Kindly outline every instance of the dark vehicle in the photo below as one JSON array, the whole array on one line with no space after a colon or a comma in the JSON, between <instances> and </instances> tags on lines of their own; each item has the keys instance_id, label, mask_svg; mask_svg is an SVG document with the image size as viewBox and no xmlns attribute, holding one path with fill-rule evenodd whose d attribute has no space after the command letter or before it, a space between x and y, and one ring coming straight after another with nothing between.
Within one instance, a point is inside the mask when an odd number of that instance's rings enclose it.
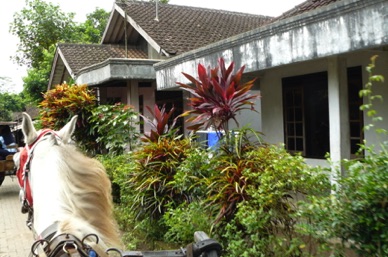
<instances>
[{"instance_id":1,"label":"dark vehicle","mask_svg":"<svg viewBox=\"0 0 388 257\"><path fill-rule=\"evenodd\" d=\"M18 146L16 138L12 130L16 130L17 122L8 122L0 121L0 160L0 186L1 186L6 176L15 175L16 171L15 165L13 160L13 156L18 150Z\"/></svg>"}]
</instances>

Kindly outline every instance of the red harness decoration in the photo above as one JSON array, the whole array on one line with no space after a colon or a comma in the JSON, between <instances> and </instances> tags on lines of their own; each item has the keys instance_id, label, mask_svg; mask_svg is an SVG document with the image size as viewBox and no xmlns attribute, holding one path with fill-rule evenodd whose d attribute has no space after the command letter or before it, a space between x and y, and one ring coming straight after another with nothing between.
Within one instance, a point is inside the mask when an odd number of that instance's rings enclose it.
<instances>
[{"instance_id":1,"label":"red harness decoration","mask_svg":"<svg viewBox=\"0 0 388 257\"><path fill-rule=\"evenodd\" d=\"M24 197L23 201L26 200L29 207L33 208L33 201L32 194L29 181L28 178L29 166L32 159L33 152L34 148L37 144L44 136L48 134L52 134L56 135L55 131L49 129L45 129L40 132L40 133L36 139L32 144L26 146L21 150L20 155L19 154L20 160L19 167L16 173L16 174L20 188L24 190Z\"/></svg>"},{"instance_id":2,"label":"red harness decoration","mask_svg":"<svg viewBox=\"0 0 388 257\"><path fill-rule=\"evenodd\" d=\"M25 198L27 201L28 205L32 207L33 204L31 191L26 172L26 167L28 159L28 151L27 147L24 147L21 151L19 156L20 156L20 164L19 168L16 173L18 181L20 187L24 189Z\"/></svg>"}]
</instances>

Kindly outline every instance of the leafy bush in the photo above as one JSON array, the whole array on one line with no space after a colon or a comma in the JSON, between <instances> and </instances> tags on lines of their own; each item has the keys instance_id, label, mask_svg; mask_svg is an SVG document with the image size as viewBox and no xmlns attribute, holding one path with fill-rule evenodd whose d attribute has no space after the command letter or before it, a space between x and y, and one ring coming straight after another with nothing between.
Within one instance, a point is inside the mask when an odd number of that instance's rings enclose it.
<instances>
[{"instance_id":1,"label":"leafy bush","mask_svg":"<svg viewBox=\"0 0 388 257\"><path fill-rule=\"evenodd\" d=\"M77 125L74 134L75 141L79 144L82 149L91 154L99 153L99 147L96 142L95 137L90 124L89 124L88 119L92 111L96 106L96 98L93 92L85 85L73 85L63 84L61 85L57 85L55 88L48 91L44 94L44 100L39 104L42 126L46 128L59 129L63 127L74 115L78 115Z\"/></svg>"},{"instance_id":2,"label":"leafy bush","mask_svg":"<svg viewBox=\"0 0 388 257\"><path fill-rule=\"evenodd\" d=\"M372 74L375 63L376 55L371 60L371 64L366 68L370 75L369 80L364 89L360 91L360 97L366 97L366 102L360 107L372 120L371 124L367 124L364 129L369 130L374 127L376 131L381 137L380 149L366 145L365 141L360 150L365 151L365 156L359 159L343 160L341 165L346 175L338 179L331 195L323 197L310 197L310 203L303 205L299 215L312 221L308 224L301 224L301 231L319 240L323 250L334 252L339 256L343 256L346 249L351 248L361 256L388 256L388 142L384 140L387 131L376 126L382 119L373 108L373 100L383 98L379 95L373 95L372 88L373 82L383 82L382 76ZM338 174L343 173L337 169Z\"/></svg>"},{"instance_id":3,"label":"leafy bush","mask_svg":"<svg viewBox=\"0 0 388 257\"><path fill-rule=\"evenodd\" d=\"M135 194L133 200L132 210L136 212L136 216L141 218L150 217L155 220L159 220L163 215L167 208L167 204L172 203L176 206L185 201L187 197L173 186L172 182L180 164L185 160L191 147L189 139L176 140L172 140L168 138L161 137L157 142L151 142L142 146L133 153L134 166L129 178L127 186L131 188Z\"/></svg>"},{"instance_id":4,"label":"leafy bush","mask_svg":"<svg viewBox=\"0 0 388 257\"><path fill-rule=\"evenodd\" d=\"M133 149L137 142L139 135L135 127L138 123L136 121L139 114L135 112L132 106L121 104L117 104L113 105L101 105L92 110L92 114L89 119L92 126L93 131L95 131L97 136L96 141L101 144L108 150L110 154L118 155L122 154L126 148Z\"/></svg>"},{"instance_id":5,"label":"leafy bush","mask_svg":"<svg viewBox=\"0 0 388 257\"><path fill-rule=\"evenodd\" d=\"M225 214L223 219L217 227L217 232L226 246L226 256L302 256L302 250L306 244L298 237L295 225L299 220L294 216L298 208L296 204L299 196L328 191L330 186L327 176L308 167L301 156L291 156L282 146L268 145L262 145L243 154L239 160L233 163L239 164L239 180L233 179L227 179L231 176L220 176L220 180L224 177L226 181L233 181L232 185L225 186L214 184L214 192L219 192L220 198L225 187L232 191L232 186L235 188L234 192L228 195L230 199L225 199L223 205L230 202L227 206ZM228 169L235 166L231 165Z\"/></svg>"},{"instance_id":6,"label":"leafy bush","mask_svg":"<svg viewBox=\"0 0 388 257\"><path fill-rule=\"evenodd\" d=\"M178 206L174 208L170 208L164 213L163 220L164 223L168 229L164 235L164 239L168 242L172 242L182 244L187 244L193 242L194 236L195 231L203 231L209 235L211 235L212 220L215 218L211 216L211 213L207 212L207 209L204 204L198 201L194 201L189 203L185 202Z\"/></svg>"}]
</instances>

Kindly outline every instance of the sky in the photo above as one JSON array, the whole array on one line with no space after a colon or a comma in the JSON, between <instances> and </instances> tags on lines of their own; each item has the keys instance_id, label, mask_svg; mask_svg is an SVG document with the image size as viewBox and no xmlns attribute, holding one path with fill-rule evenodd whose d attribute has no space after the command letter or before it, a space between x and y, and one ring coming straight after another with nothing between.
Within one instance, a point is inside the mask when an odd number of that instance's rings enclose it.
<instances>
[{"instance_id":1,"label":"sky","mask_svg":"<svg viewBox=\"0 0 388 257\"><path fill-rule=\"evenodd\" d=\"M10 24L13 20L13 14L20 11L25 5L25 0L13 0L8 2L6 6L0 10L0 16L2 20L0 24L0 37L1 41L0 54L0 78L9 78L10 81L7 87L10 91L16 93L21 91L23 87L23 83L22 78L27 75L26 67L20 67L9 58L15 55L17 50L18 38L9 33ZM179 5L192 6L241 12L271 16L277 16L306 0L170 0L169 3ZM61 10L67 13L72 12L76 14L75 18L77 22L82 22L86 19L86 15L93 12L98 7L110 12L113 6L114 0L43 0L60 6Z\"/></svg>"}]
</instances>

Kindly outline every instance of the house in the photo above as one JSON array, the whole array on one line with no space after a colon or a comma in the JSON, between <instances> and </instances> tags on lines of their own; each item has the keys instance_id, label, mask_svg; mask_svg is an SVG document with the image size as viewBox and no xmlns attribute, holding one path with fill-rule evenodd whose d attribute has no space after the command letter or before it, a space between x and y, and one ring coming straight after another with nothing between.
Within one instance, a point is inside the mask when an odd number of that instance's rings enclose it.
<instances>
[{"instance_id":1,"label":"house","mask_svg":"<svg viewBox=\"0 0 388 257\"><path fill-rule=\"evenodd\" d=\"M186 107L184 100L187 95L178 88L176 82L187 82L181 72L196 75L198 63L214 67L221 56L227 62L235 62L237 68L245 64L244 80L258 77L254 89L262 95L255 105L259 113L241 113L238 118L241 124L250 124L254 128L263 132L265 141L272 143L284 143L289 152L301 152L309 164L326 165L325 154L329 152L333 161L354 157L360 143L365 139L370 144L378 145L379 139L373 131L363 131L363 125L371 123L371 118L358 110L363 101L358 96L358 91L368 81L368 74L365 69L373 55L379 55L374 73L388 77L388 26L388 0L308 0L276 18L215 10L171 5L161 5L157 7L152 3L126 0L122 3L115 3L103 38L100 45L58 45L50 80L49 87L72 78L79 84L87 84L97 89L101 103L109 103L119 101L131 104L142 113L146 105L166 103L178 107L179 112ZM378 127L388 128L388 102L375 102L374 107L383 118ZM388 99L388 88L376 84L374 92Z\"/></svg>"},{"instance_id":2,"label":"house","mask_svg":"<svg viewBox=\"0 0 388 257\"><path fill-rule=\"evenodd\" d=\"M96 89L99 102L105 104L120 102L133 105L137 111L144 114L145 106L151 107L155 104L165 104L168 109L174 104L177 114L181 114L183 107L182 91L178 89L173 89L165 91L156 90L156 74L153 65L157 63L218 41L259 27L271 21L270 17L218 10L171 5L165 5L139 1L127 0L115 2L104 34L100 44L58 44L56 50L49 82L48 89L65 82L74 81L78 84L85 84Z\"/></svg>"},{"instance_id":3,"label":"house","mask_svg":"<svg viewBox=\"0 0 388 257\"><path fill-rule=\"evenodd\" d=\"M368 74L365 69L373 55L378 55L377 66L373 72L388 77L388 0L308 0L268 23L249 31L179 55L155 64L157 90L173 90L176 86L175 82L188 82L180 72L196 75L196 66L200 63L214 67L221 56L227 62L235 62L236 67L246 66L244 75L246 79L258 77L256 90L261 92L261 98L256 104L261 113L240 114L240 123L251 123L253 127L263 132L265 141L271 143L284 143L289 152L300 152L311 165L327 165L324 156L328 152L335 163L342 159L354 157L360 143L365 139L368 145L378 145L382 139L373 131L363 131L363 126L371 123L371 118L358 109L363 102L357 93L368 80ZM375 101L374 108L384 119L376 125L381 128L388 128L388 101ZM388 87L375 84L373 92L388 100Z\"/></svg>"}]
</instances>

